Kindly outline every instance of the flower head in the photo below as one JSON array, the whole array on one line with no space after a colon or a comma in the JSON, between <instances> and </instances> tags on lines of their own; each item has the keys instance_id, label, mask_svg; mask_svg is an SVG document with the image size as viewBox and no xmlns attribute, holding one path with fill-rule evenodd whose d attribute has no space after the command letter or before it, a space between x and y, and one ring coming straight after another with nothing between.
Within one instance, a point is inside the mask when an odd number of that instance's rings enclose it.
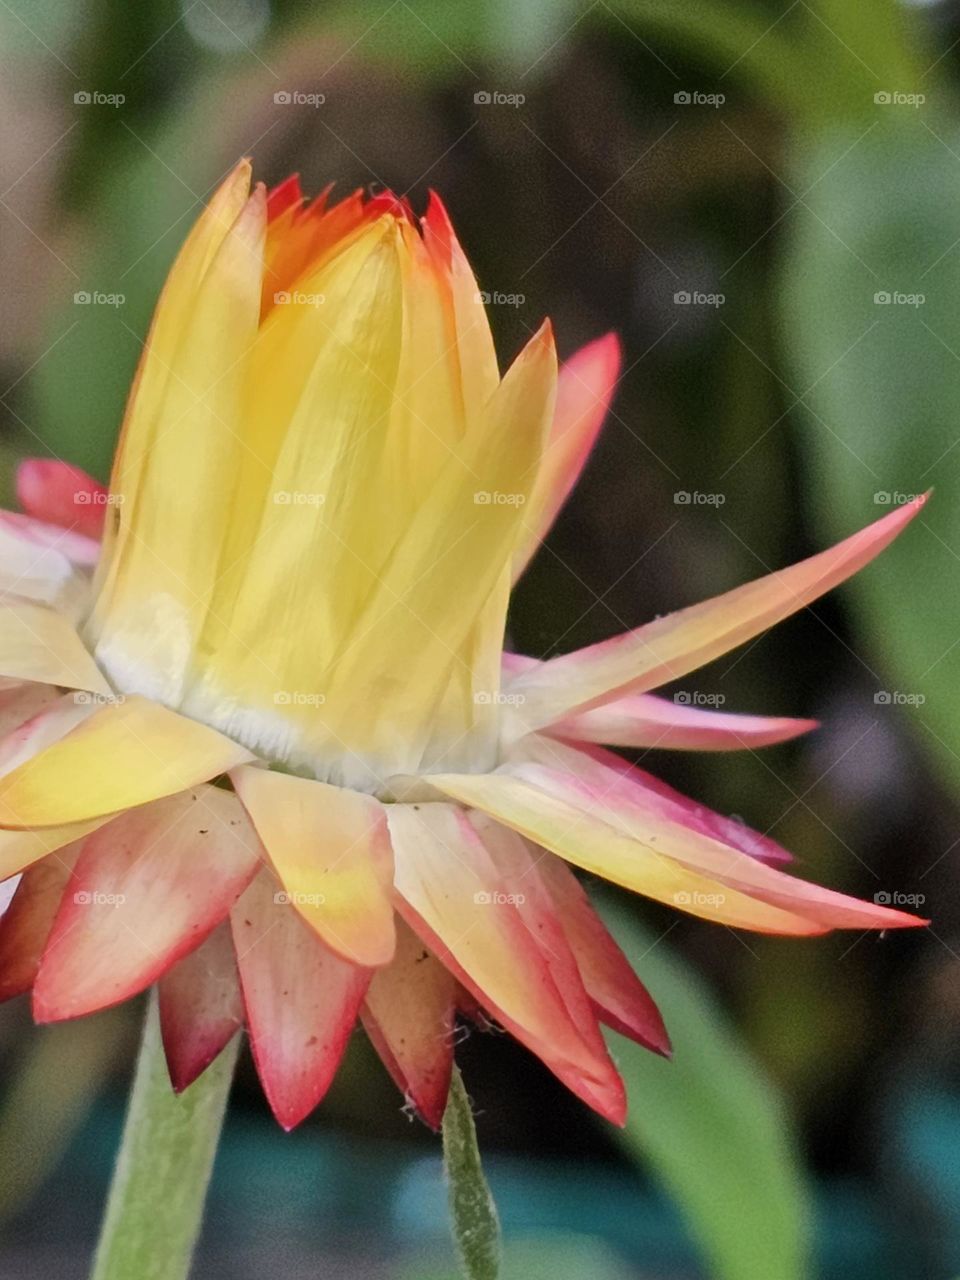
<instances>
[{"instance_id":1,"label":"flower head","mask_svg":"<svg viewBox=\"0 0 960 1280\"><path fill-rule=\"evenodd\" d=\"M724 749L783 741L812 724L675 705L650 692L741 644L842 581L883 549L920 507L902 507L832 549L776 574L588 648L543 662L502 652L508 594L574 484L600 426L619 373L616 339L594 341L558 370L550 325L545 323L501 378L480 293L442 205L434 196L421 222L392 194L305 204L295 178L266 195L244 162L225 180L189 236L164 286L129 403L108 490L63 463L28 461L18 475L23 515L5 514L0 525L0 879L22 875L0 926L0 996L31 989L38 1021L75 1017L123 1000L159 981L163 1032L174 1086L185 1088L244 1024L275 1115L291 1127L320 1101L358 1017L390 1072L428 1123L439 1123L451 1074L454 1018L484 1013L512 1032L586 1102L616 1122L624 1118L624 1090L598 1030L601 1022L661 1053L670 1047L658 1010L597 916L569 864L686 911L730 926L795 936L922 923L908 914L811 885L782 869L788 855L768 838L693 803L605 747Z\"/></svg>"}]
</instances>

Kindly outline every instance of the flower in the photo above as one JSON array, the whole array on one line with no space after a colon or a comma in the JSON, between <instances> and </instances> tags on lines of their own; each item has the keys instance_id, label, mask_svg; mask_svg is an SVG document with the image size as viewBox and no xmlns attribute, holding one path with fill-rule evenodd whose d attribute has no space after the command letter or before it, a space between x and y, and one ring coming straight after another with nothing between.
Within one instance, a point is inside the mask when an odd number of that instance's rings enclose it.
<instances>
[{"instance_id":1,"label":"flower","mask_svg":"<svg viewBox=\"0 0 960 1280\"><path fill-rule=\"evenodd\" d=\"M846 579L886 546L920 508L915 501L808 561L614 638L543 662L502 652L508 593L574 484L598 431L619 374L617 339L593 341L558 370L550 325L542 326L501 380L482 299L441 202L434 196L420 225L405 202L388 194L305 204L294 177L267 195L242 162L220 187L183 246L161 295L126 413L109 491L61 462L27 461L18 474L23 515L3 514L0 620L0 879L22 875L0 925L0 996L30 990L38 1022L89 1014L159 983L162 1030L174 1087L185 1088L245 1024L267 1098L282 1125L296 1125L324 1095L358 1017L396 1081L428 1124L439 1124L451 1071L455 1016L489 1017L511 1032L592 1108L622 1123L625 1091L598 1029L601 1022L663 1054L670 1049L659 1011L596 914L570 865L724 925L792 936L923 923L906 913L814 886L783 870L788 855L770 839L695 804L605 747L724 749L778 742L812 728L811 722L725 713L657 698L651 691L738 646Z\"/></svg>"}]
</instances>

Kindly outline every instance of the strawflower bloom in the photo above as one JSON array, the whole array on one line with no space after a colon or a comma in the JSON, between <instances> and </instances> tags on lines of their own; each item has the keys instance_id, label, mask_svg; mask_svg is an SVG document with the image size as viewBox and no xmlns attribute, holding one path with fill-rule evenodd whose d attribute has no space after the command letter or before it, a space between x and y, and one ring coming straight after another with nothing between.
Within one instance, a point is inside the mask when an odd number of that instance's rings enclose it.
<instances>
[{"instance_id":1,"label":"strawflower bloom","mask_svg":"<svg viewBox=\"0 0 960 1280\"><path fill-rule=\"evenodd\" d=\"M0 924L0 996L32 990L34 1018L44 1023L94 1012L158 984L162 1032L173 1086L183 1090L245 1026L267 1098L281 1125L295 1126L324 1096L358 1017L391 1075L427 1124L439 1124L450 1082L456 1016L495 1021L528 1047L580 1098L615 1123L624 1121L625 1091L599 1030L602 1023L662 1054L670 1045L657 1008L590 904L572 866L721 925L789 936L916 925L916 917L805 882L783 868L789 857L773 840L696 804L606 748L731 749L777 743L813 727L808 721L722 713L663 700L650 692L742 644L843 581L882 550L920 509L915 501L805 562L600 643L544 661L502 652L509 592L570 492L593 444L619 374L619 347L612 335L589 344L559 369L548 322L501 377L477 285L439 198L420 220L391 194L305 203L294 178L267 194L242 162L221 186L185 242L163 290L129 401L109 490L62 462L29 460L18 473L22 514L3 514L0 649L0 880L22 875Z\"/></svg>"}]
</instances>

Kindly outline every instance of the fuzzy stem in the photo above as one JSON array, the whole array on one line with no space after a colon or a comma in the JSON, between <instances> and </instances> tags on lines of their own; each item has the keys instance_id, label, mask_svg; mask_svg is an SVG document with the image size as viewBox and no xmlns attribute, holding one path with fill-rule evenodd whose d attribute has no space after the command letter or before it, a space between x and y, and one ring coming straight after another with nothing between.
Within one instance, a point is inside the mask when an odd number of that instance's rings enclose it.
<instances>
[{"instance_id":1,"label":"fuzzy stem","mask_svg":"<svg viewBox=\"0 0 960 1280\"><path fill-rule=\"evenodd\" d=\"M219 1140L238 1049L239 1036L180 1097L171 1088L161 1042L156 990L151 993L123 1135L90 1280L186 1280L201 1224L206 1193Z\"/></svg>"},{"instance_id":2,"label":"fuzzy stem","mask_svg":"<svg viewBox=\"0 0 960 1280\"><path fill-rule=\"evenodd\" d=\"M451 1226L465 1280L497 1280L500 1271L501 1253L500 1228L496 1208L482 1169L471 1105L458 1069L454 1067L448 1099L443 1119L443 1146L448 1185Z\"/></svg>"}]
</instances>

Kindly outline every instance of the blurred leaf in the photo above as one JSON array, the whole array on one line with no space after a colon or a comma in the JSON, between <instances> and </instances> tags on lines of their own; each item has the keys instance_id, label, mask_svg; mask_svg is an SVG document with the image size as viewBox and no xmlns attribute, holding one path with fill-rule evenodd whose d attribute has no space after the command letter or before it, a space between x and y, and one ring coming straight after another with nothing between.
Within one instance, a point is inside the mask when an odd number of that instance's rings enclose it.
<instances>
[{"instance_id":1,"label":"blurred leaf","mask_svg":"<svg viewBox=\"0 0 960 1280\"><path fill-rule=\"evenodd\" d=\"M928 58L923 65L914 36L922 18L898 0L873 0L868 4L852 4L847 0L812 0L804 8L808 11L811 23L820 28L822 42L834 42L838 58L844 56L848 70L860 72L859 81L873 85L870 93L895 89L907 91L920 89Z\"/></svg>"},{"instance_id":2,"label":"blurred leaf","mask_svg":"<svg viewBox=\"0 0 960 1280\"><path fill-rule=\"evenodd\" d=\"M621 908L607 901L602 914L664 1013L674 1046L674 1058L668 1062L619 1037L611 1047L628 1087L630 1109L623 1140L628 1149L648 1162L686 1217L715 1276L728 1280L798 1280L805 1275L807 1203L806 1190L781 1099L717 1012L715 998L700 978Z\"/></svg>"},{"instance_id":3,"label":"blurred leaf","mask_svg":"<svg viewBox=\"0 0 960 1280\"><path fill-rule=\"evenodd\" d=\"M786 349L793 362L787 380L805 397L797 410L803 421L817 514L830 541L885 512L905 495L938 486L930 505L901 539L849 588L862 610L872 648L858 653L888 703L903 702L954 783L960 784L960 717L957 713L960 606L960 378L960 135L947 122L921 109L893 105L877 108L889 117L862 139L837 133L811 141L795 161L793 185L808 192L807 208L794 214L785 288ZM883 704L868 709L878 715L904 713Z\"/></svg>"}]
</instances>

